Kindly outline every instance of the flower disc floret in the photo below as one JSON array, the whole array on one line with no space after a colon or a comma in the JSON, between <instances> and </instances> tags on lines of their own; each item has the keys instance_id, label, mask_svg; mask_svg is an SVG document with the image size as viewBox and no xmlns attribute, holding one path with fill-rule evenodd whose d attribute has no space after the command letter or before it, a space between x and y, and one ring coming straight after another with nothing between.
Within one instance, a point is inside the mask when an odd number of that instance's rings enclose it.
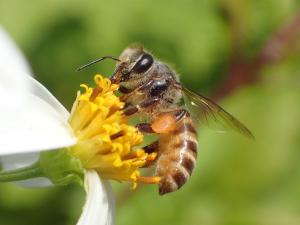
<instances>
[{"instance_id":1,"label":"flower disc floret","mask_svg":"<svg viewBox=\"0 0 300 225\"><path fill-rule=\"evenodd\" d=\"M77 144L71 148L71 152L75 157L79 158L86 169L95 169L101 177L108 179L113 179L119 181L131 181L135 186L141 177L139 169L155 159L156 153L147 153L142 149L137 147L143 142L143 136L135 127L128 125L128 118L123 114L122 110L124 103L113 93L118 90L118 85L112 84L110 80L97 74L94 78L96 86L93 88L86 85L80 85L85 89L83 93L78 92L77 97L72 109L69 122L78 140ZM153 183L158 182L159 178L154 177Z\"/></svg>"}]
</instances>

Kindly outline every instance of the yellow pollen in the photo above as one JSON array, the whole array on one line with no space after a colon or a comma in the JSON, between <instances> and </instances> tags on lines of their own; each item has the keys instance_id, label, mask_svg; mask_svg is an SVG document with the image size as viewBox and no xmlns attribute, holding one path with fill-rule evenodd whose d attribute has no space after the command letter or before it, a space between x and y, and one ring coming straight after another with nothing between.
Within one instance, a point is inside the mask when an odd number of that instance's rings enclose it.
<instances>
[{"instance_id":1,"label":"yellow pollen","mask_svg":"<svg viewBox=\"0 0 300 225\"><path fill-rule=\"evenodd\" d=\"M118 85L112 84L110 80L99 75L94 76L96 87L92 88L84 84L80 85L84 89L84 93L78 92L77 97L72 108L69 122L78 140L77 144L71 148L71 152L75 157L79 158L86 169L93 169L97 171L100 176L106 179L113 179L119 181L131 181L133 184L134 189L138 182L143 183L159 183L159 177L144 177L140 176L139 168L149 166L156 157L156 153L146 153L142 148L134 149L143 142L143 136L135 127L128 125L127 118L123 115L122 110L124 103L113 93L118 90Z\"/></svg>"}]
</instances>

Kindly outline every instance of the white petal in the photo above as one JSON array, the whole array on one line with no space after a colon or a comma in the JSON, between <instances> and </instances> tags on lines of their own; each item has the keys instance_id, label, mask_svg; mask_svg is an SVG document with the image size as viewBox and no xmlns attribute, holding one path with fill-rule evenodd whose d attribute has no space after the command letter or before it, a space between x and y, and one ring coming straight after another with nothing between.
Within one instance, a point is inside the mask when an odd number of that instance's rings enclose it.
<instances>
[{"instance_id":1,"label":"white petal","mask_svg":"<svg viewBox=\"0 0 300 225\"><path fill-rule=\"evenodd\" d=\"M91 171L86 171L85 176L85 187L87 194L86 202L82 213L77 225L114 225L114 214L115 210L113 193L112 192L111 187L107 181L101 181L101 180L95 170L89 170Z\"/></svg>"},{"instance_id":2,"label":"white petal","mask_svg":"<svg viewBox=\"0 0 300 225\"><path fill-rule=\"evenodd\" d=\"M1 67L5 67L8 69L12 68L16 70L22 71L30 74L31 70L25 58L22 53L14 42L0 25L0 63ZM6 101L1 103L6 107L10 106L13 107L13 104L18 105L22 104L23 98L23 93L29 89L29 85L25 78L24 78L22 73L13 73L14 76L10 77L7 79L6 75L12 75L8 73L0 75L0 88L2 99ZM21 154L0 157L1 166L3 170L10 170L31 165L38 159L40 153L29 153L25 154ZM30 180L30 184L36 185L38 181L39 186L45 186L45 184L49 184L49 180L33 179L35 180ZM6 100L10 98L10 102ZM7 98L4 97L7 96Z\"/></svg>"},{"instance_id":3,"label":"white petal","mask_svg":"<svg viewBox=\"0 0 300 225\"><path fill-rule=\"evenodd\" d=\"M0 64L3 65L7 66L9 68L13 68L16 70L22 71L28 74L32 74L29 66L24 56L14 42L5 31L3 27L0 24Z\"/></svg>"},{"instance_id":4,"label":"white petal","mask_svg":"<svg viewBox=\"0 0 300 225\"><path fill-rule=\"evenodd\" d=\"M72 145L76 142L67 121L69 114L66 110L46 88L25 73L30 71L26 61L14 42L13 42L0 26L0 118L0 155L19 153L35 152L41 150L47 150Z\"/></svg>"},{"instance_id":5,"label":"white petal","mask_svg":"<svg viewBox=\"0 0 300 225\"><path fill-rule=\"evenodd\" d=\"M26 74L31 74L31 71L25 58L14 42L0 25L0 120L0 149L0 155L9 154L0 158L1 165L3 170L11 170L31 165L38 160L39 152L31 153L31 152L66 146L73 144L75 140L66 122L69 114L61 104L51 95L47 89ZM24 186L47 186L51 185L50 179L42 178L37 178L24 181L18 182ZM58 118L54 124L50 124L54 118ZM53 109L46 110L50 105ZM16 154L10 155L13 153L20 153ZM30 108L31 104L34 107Z\"/></svg>"},{"instance_id":6,"label":"white petal","mask_svg":"<svg viewBox=\"0 0 300 225\"><path fill-rule=\"evenodd\" d=\"M67 111L46 88L29 76L19 71L8 70L0 67L0 81L2 78L7 83L12 82L10 78L16 77L14 73L20 73L22 77L24 77L29 85L28 90L20 92L9 89L4 93L4 95L0 85L0 135L1 139L0 144L0 155L5 155L9 154L34 152L64 147L72 145L76 143L76 140L68 124L68 118L69 114ZM22 102L16 100L21 93L23 95L18 98L22 98ZM11 97L16 102L10 102Z\"/></svg>"}]
</instances>

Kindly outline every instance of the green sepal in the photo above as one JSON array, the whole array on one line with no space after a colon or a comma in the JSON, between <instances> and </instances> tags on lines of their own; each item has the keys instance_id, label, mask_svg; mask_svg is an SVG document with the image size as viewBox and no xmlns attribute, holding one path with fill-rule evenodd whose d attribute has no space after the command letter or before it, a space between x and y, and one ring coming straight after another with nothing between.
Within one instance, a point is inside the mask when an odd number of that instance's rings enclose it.
<instances>
[{"instance_id":1,"label":"green sepal","mask_svg":"<svg viewBox=\"0 0 300 225\"><path fill-rule=\"evenodd\" d=\"M54 150L42 152L40 153L39 166L42 169L44 177L46 177L51 180L52 183L56 185L65 185L76 182L83 186L84 170L82 164L79 159L71 155L68 149L60 149L58 150Z\"/></svg>"}]
</instances>

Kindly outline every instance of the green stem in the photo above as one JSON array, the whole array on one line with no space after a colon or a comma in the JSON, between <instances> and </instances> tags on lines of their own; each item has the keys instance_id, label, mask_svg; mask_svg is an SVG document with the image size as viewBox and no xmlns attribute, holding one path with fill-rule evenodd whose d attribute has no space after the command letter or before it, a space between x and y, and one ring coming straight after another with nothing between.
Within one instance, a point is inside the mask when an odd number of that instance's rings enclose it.
<instances>
[{"instance_id":1,"label":"green stem","mask_svg":"<svg viewBox=\"0 0 300 225\"><path fill-rule=\"evenodd\" d=\"M44 173L43 172L38 163L37 163L30 166L14 170L6 171L1 171L0 174L0 182L10 182L24 180L32 178L41 177L42 177Z\"/></svg>"}]
</instances>

